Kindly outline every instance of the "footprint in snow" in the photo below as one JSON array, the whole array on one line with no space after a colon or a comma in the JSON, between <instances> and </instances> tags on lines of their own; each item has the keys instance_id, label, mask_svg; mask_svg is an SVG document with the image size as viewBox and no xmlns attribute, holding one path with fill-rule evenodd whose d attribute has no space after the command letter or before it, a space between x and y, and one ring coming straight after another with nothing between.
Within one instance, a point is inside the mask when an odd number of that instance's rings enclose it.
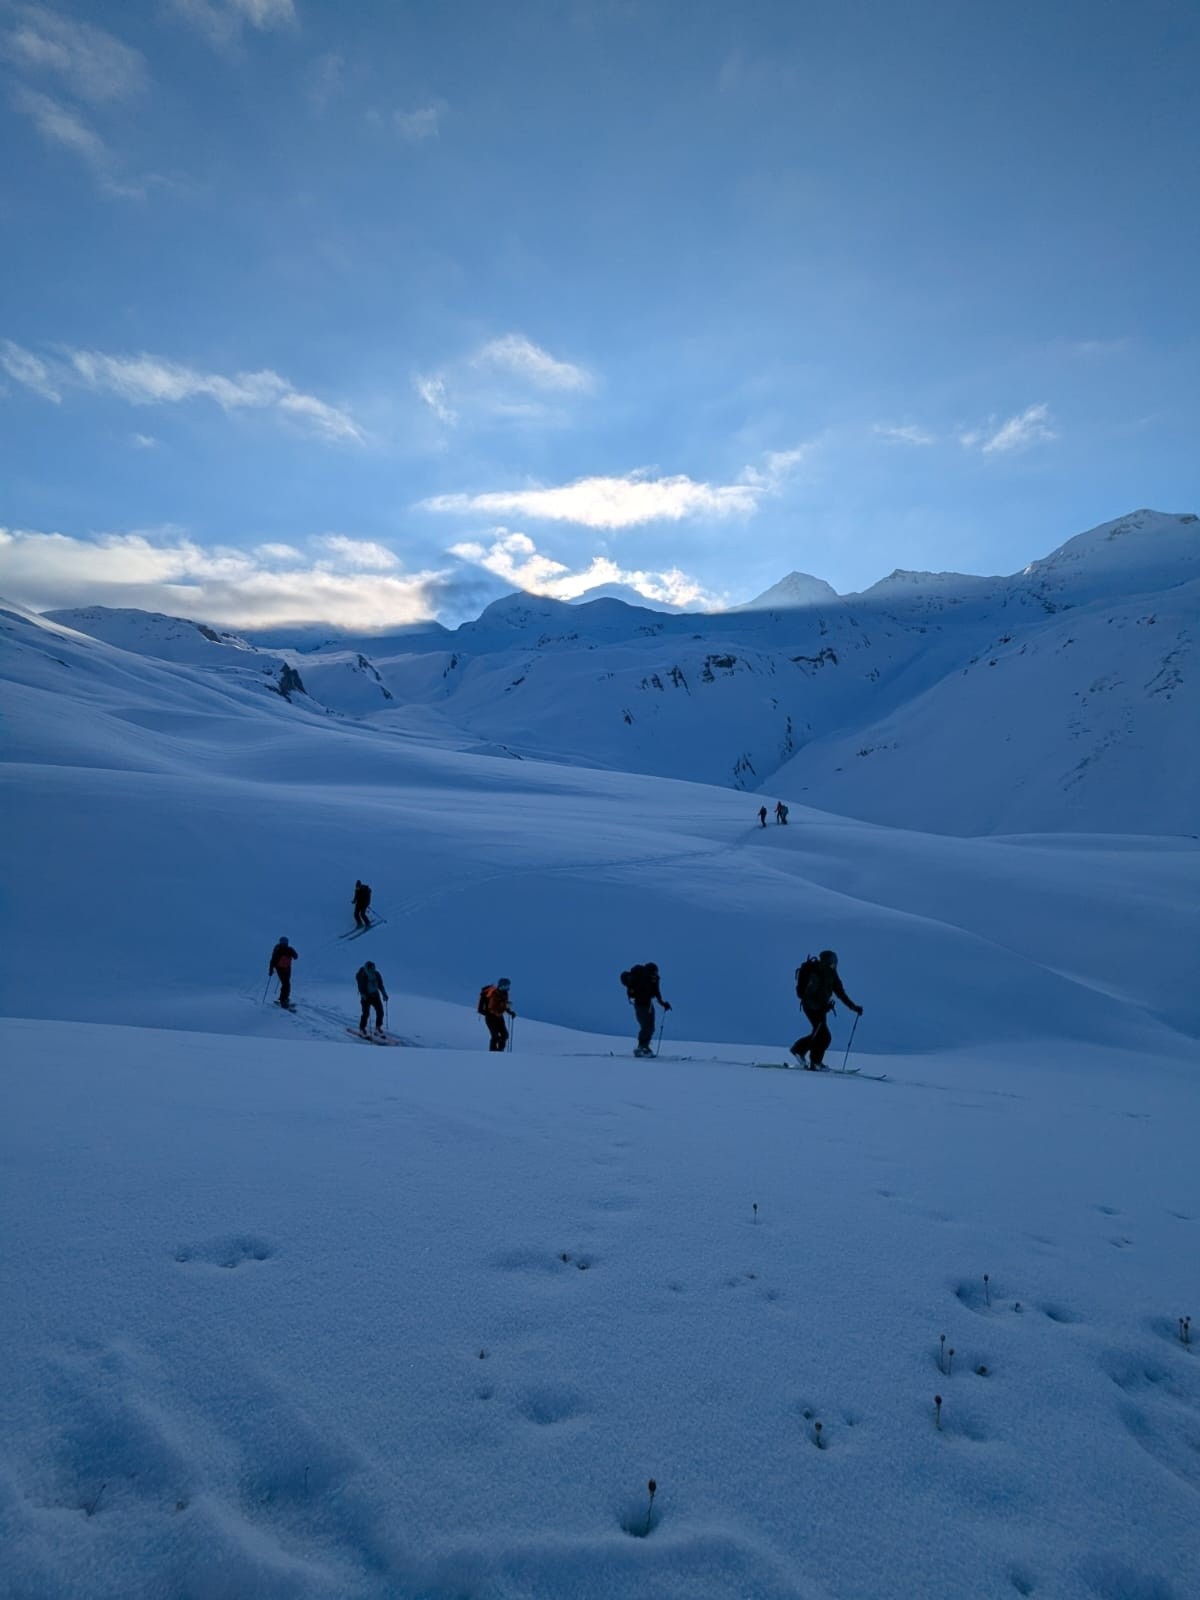
<instances>
[{"instance_id":1,"label":"footprint in snow","mask_svg":"<svg viewBox=\"0 0 1200 1600\"><path fill-rule=\"evenodd\" d=\"M275 1254L274 1246L260 1237L249 1235L224 1236L201 1244L180 1247L175 1253L175 1261L181 1264L200 1264L231 1270L249 1262L264 1262Z\"/></svg>"}]
</instances>

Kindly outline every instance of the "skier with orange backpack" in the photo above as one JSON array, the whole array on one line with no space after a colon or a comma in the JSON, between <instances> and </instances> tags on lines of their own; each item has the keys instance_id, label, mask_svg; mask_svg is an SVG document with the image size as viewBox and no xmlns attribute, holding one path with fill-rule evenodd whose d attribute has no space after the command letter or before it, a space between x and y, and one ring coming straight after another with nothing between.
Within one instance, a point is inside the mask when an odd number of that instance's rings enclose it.
<instances>
[{"instance_id":1,"label":"skier with orange backpack","mask_svg":"<svg viewBox=\"0 0 1200 1600\"><path fill-rule=\"evenodd\" d=\"M484 1018L489 1034L489 1051L498 1053L506 1051L509 1041L509 1031L506 1018L510 1016L515 1018L516 1014L510 1004L510 979L501 977L495 985L486 985L481 989L477 1004L477 1013Z\"/></svg>"}]
</instances>

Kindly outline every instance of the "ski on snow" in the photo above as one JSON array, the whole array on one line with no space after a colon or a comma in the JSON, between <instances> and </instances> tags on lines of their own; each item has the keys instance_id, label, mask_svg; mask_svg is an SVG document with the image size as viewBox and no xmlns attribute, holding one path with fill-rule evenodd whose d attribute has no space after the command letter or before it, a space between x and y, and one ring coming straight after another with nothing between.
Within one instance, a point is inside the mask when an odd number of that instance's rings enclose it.
<instances>
[{"instance_id":1,"label":"ski on snow","mask_svg":"<svg viewBox=\"0 0 1200 1600\"><path fill-rule=\"evenodd\" d=\"M347 1026L344 1031L353 1038L376 1045L400 1047L405 1043L401 1039L385 1034L370 1033L364 1034L357 1028Z\"/></svg>"},{"instance_id":2,"label":"ski on snow","mask_svg":"<svg viewBox=\"0 0 1200 1600\"><path fill-rule=\"evenodd\" d=\"M867 1081L887 1081L889 1075L866 1073L861 1068L847 1069L826 1068L814 1069L806 1069L796 1064L781 1062L756 1062L750 1064L757 1069L785 1070L799 1072L808 1071L812 1076L820 1075L834 1077L860 1077Z\"/></svg>"}]
</instances>

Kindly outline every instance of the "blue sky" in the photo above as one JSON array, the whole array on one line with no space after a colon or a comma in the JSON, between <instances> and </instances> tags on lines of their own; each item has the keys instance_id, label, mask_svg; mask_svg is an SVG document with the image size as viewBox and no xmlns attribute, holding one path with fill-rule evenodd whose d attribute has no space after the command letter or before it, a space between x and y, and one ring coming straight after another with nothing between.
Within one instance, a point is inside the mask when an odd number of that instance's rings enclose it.
<instances>
[{"instance_id":1,"label":"blue sky","mask_svg":"<svg viewBox=\"0 0 1200 1600\"><path fill-rule=\"evenodd\" d=\"M851 592L899 567L1011 572L1081 529L1139 506L1197 510L1200 235L1200 11L1191 0L812 4L687 1L130 0L49 6L0 0L0 228L0 592L31 605L139 604L244 626L315 617L368 628L436 613L453 622L516 583L569 597L600 581L632 581L659 598L744 600L795 567Z\"/></svg>"}]
</instances>

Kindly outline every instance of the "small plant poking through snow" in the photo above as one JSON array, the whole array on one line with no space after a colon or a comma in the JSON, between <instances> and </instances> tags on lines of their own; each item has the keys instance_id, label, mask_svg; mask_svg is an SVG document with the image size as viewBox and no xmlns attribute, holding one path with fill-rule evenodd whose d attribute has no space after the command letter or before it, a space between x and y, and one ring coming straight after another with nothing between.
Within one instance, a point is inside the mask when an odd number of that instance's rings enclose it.
<instances>
[{"instance_id":1,"label":"small plant poking through snow","mask_svg":"<svg viewBox=\"0 0 1200 1600\"><path fill-rule=\"evenodd\" d=\"M985 1301L989 1309L991 1304L990 1295L990 1276L986 1271L983 1275L983 1279L985 1290Z\"/></svg>"},{"instance_id":2,"label":"small plant poking through snow","mask_svg":"<svg viewBox=\"0 0 1200 1600\"><path fill-rule=\"evenodd\" d=\"M813 1436L815 1445L819 1449L824 1449L823 1426L820 1420L815 1420L813 1424Z\"/></svg>"},{"instance_id":3,"label":"small plant poking through snow","mask_svg":"<svg viewBox=\"0 0 1200 1600\"><path fill-rule=\"evenodd\" d=\"M1191 1320L1190 1316L1179 1317L1179 1336L1180 1342L1186 1346L1190 1346L1190 1326Z\"/></svg>"},{"instance_id":4,"label":"small plant poking through snow","mask_svg":"<svg viewBox=\"0 0 1200 1600\"><path fill-rule=\"evenodd\" d=\"M947 1376L952 1375L953 1360L956 1352L954 1347L950 1347L948 1351L948 1358L946 1372Z\"/></svg>"},{"instance_id":5,"label":"small plant poking through snow","mask_svg":"<svg viewBox=\"0 0 1200 1600\"><path fill-rule=\"evenodd\" d=\"M941 1414L942 1404L942 1396L940 1394L934 1396L935 1414L935 1425L939 1432L942 1428Z\"/></svg>"},{"instance_id":6,"label":"small plant poking through snow","mask_svg":"<svg viewBox=\"0 0 1200 1600\"><path fill-rule=\"evenodd\" d=\"M945 1372L945 1367L944 1362L946 1342L946 1336L944 1333L940 1335L939 1344L939 1349L938 1364L940 1372Z\"/></svg>"},{"instance_id":7,"label":"small plant poking through snow","mask_svg":"<svg viewBox=\"0 0 1200 1600\"><path fill-rule=\"evenodd\" d=\"M645 1535L648 1535L651 1530L654 1500L657 1488L656 1480L652 1478L648 1480L648 1486L649 1499L648 1503L645 1527Z\"/></svg>"},{"instance_id":8,"label":"small plant poking through snow","mask_svg":"<svg viewBox=\"0 0 1200 1600\"><path fill-rule=\"evenodd\" d=\"M753 1212L753 1221L757 1224L758 1214L758 1205L756 1201L752 1206Z\"/></svg>"}]
</instances>

